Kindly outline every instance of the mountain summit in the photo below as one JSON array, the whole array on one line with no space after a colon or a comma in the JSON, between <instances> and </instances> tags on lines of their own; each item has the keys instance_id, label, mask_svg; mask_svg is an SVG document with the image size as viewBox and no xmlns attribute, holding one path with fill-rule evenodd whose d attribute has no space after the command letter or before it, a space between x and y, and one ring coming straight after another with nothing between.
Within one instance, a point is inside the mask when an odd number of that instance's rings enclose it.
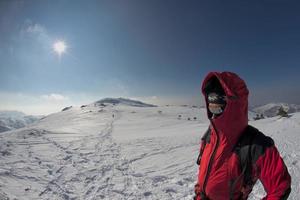
<instances>
[{"instance_id":1,"label":"mountain summit","mask_svg":"<svg viewBox=\"0 0 300 200\"><path fill-rule=\"evenodd\" d=\"M137 107L156 107L156 105L148 104L145 103L140 101L130 99L122 98L104 98L104 99L97 101L93 104L99 105L104 104L104 105L108 104L119 105L117 104L124 105L125 105Z\"/></svg>"}]
</instances>

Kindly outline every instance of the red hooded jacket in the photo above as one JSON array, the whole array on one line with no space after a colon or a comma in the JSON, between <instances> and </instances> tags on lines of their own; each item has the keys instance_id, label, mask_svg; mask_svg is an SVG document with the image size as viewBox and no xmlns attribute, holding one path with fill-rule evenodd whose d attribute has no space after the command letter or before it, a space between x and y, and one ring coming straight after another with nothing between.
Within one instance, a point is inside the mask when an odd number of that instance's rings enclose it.
<instances>
[{"instance_id":1,"label":"red hooded jacket","mask_svg":"<svg viewBox=\"0 0 300 200\"><path fill-rule=\"evenodd\" d=\"M238 156L234 150L239 139L244 130L248 127L248 90L244 81L235 74L230 72L211 72L205 78L202 85L202 92L206 100L206 107L208 107L207 98L205 91L206 84L212 78L217 78L225 92L227 98L224 112L219 116L212 119L208 110L207 113L210 120L210 140L204 147L202 144L202 156L200 162L198 173L198 182L195 188L196 195L195 199L200 200L230 200L246 199L251 191L254 184L246 186L240 177L242 176L241 163ZM261 132L260 136L255 138L256 142L252 152L253 156L252 165L252 173L251 180L255 183L258 178L262 183L267 194L264 200L277 200L286 199L290 192L291 178L284 163L271 139L265 136Z\"/></svg>"}]
</instances>

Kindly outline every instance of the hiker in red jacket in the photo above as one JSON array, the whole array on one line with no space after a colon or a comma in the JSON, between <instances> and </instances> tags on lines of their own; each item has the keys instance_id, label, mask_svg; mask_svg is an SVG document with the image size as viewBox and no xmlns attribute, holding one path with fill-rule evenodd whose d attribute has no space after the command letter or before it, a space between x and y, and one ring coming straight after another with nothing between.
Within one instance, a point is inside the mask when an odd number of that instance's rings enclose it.
<instances>
[{"instance_id":1,"label":"hiker in red jacket","mask_svg":"<svg viewBox=\"0 0 300 200\"><path fill-rule=\"evenodd\" d=\"M199 156L197 162L199 165L198 176L198 180L195 186L195 200L243 200L247 198L257 180L261 181L267 194L264 200L280 200L287 199L291 190L291 178L285 165L276 148L272 139L266 136L258 130L248 124L248 90L246 84L240 77L233 73L229 72L211 72L205 78L202 85L202 92L205 97L207 110L207 115L210 121L209 128L202 138Z\"/></svg>"}]
</instances>

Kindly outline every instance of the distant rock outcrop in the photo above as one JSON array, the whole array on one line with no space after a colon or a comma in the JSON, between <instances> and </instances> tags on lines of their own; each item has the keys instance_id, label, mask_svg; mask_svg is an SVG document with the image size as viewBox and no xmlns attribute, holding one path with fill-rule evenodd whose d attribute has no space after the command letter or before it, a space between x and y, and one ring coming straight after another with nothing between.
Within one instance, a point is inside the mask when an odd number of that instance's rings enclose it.
<instances>
[{"instance_id":1,"label":"distant rock outcrop","mask_svg":"<svg viewBox=\"0 0 300 200\"><path fill-rule=\"evenodd\" d=\"M68 110L72 108L72 106L68 106L70 107L66 107L61 110L64 111Z\"/></svg>"}]
</instances>

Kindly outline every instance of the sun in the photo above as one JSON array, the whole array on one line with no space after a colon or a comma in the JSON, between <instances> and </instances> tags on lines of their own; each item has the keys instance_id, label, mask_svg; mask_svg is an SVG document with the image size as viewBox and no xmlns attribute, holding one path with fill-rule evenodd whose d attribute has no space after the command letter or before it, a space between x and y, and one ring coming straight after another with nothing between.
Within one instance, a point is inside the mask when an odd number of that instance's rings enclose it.
<instances>
[{"instance_id":1,"label":"sun","mask_svg":"<svg viewBox=\"0 0 300 200\"><path fill-rule=\"evenodd\" d=\"M64 41L56 41L53 45L53 50L60 56L64 53L66 52L67 47Z\"/></svg>"}]
</instances>

